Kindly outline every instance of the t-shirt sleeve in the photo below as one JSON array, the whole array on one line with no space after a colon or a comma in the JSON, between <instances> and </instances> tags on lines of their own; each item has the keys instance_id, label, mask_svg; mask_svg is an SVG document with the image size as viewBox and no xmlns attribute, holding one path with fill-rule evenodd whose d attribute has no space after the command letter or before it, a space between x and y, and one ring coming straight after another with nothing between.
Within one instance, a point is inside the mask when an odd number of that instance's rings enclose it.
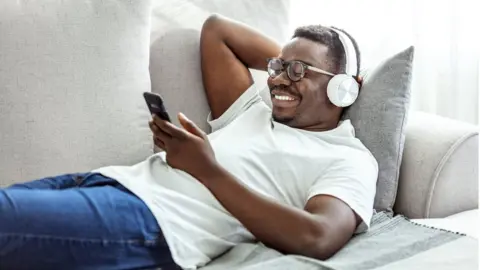
<instances>
[{"instance_id":1,"label":"t-shirt sleeve","mask_svg":"<svg viewBox=\"0 0 480 270\"><path fill-rule=\"evenodd\" d=\"M256 84L252 84L219 118L212 120L211 112L208 114L207 121L211 128L211 131L214 132L224 127L230 123L236 118L257 103L262 102L262 98L259 94Z\"/></svg>"},{"instance_id":2,"label":"t-shirt sleeve","mask_svg":"<svg viewBox=\"0 0 480 270\"><path fill-rule=\"evenodd\" d=\"M368 230L373 212L373 207L376 190L376 184L378 176L378 165L373 156L361 153L358 157L354 154L344 159L336 161L323 172L314 183L310 189L308 194L307 201L311 198L317 195L328 195L339 199L346 203L361 219L362 221L356 229L356 233L360 233Z\"/></svg>"}]
</instances>

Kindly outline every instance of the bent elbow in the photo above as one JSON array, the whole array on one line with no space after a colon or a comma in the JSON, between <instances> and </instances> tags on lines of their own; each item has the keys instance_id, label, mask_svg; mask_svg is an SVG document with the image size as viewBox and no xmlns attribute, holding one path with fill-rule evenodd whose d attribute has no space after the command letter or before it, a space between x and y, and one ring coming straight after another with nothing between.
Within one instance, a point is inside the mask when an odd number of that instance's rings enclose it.
<instances>
[{"instance_id":1,"label":"bent elbow","mask_svg":"<svg viewBox=\"0 0 480 270\"><path fill-rule=\"evenodd\" d=\"M336 251L334 251L322 245L320 245L316 247L315 250L312 250L312 255L311 257L315 259L324 261L329 259L330 258L334 255L335 255Z\"/></svg>"},{"instance_id":2,"label":"bent elbow","mask_svg":"<svg viewBox=\"0 0 480 270\"><path fill-rule=\"evenodd\" d=\"M301 253L301 255L320 260L324 261L330 258L338 252L346 243L343 241L339 241L335 240L335 237L332 237L332 233L331 233L324 230L320 231L312 232L307 236L305 236L304 244Z\"/></svg>"},{"instance_id":3,"label":"bent elbow","mask_svg":"<svg viewBox=\"0 0 480 270\"><path fill-rule=\"evenodd\" d=\"M323 261L328 259L333 256L336 252L336 250L333 250L332 247L325 237L314 237L309 244L305 246L304 254L302 254L302 255L319 260Z\"/></svg>"},{"instance_id":4,"label":"bent elbow","mask_svg":"<svg viewBox=\"0 0 480 270\"><path fill-rule=\"evenodd\" d=\"M221 15L215 13L210 15L209 15L207 19L204 22L202 28L202 32L207 30L214 29L220 24L221 20Z\"/></svg>"}]
</instances>

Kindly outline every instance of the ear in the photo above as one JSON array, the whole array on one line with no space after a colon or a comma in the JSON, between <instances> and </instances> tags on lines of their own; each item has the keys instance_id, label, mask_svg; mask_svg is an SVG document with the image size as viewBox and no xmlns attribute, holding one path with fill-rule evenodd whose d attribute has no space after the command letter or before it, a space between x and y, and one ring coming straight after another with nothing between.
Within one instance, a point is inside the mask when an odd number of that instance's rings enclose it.
<instances>
[{"instance_id":1,"label":"ear","mask_svg":"<svg viewBox=\"0 0 480 270\"><path fill-rule=\"evenodd\" d=\"M354 77L356 81L357 81L359 85L359 89L362 87L363 83L363 77L357 76L355 77Z\"/></svg>"}]
</instances>

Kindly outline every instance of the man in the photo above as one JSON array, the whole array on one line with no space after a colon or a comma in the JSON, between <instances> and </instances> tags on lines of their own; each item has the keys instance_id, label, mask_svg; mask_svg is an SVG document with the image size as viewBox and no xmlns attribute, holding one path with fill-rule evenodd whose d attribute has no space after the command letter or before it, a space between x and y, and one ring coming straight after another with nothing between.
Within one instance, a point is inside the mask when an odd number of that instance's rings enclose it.
<instances>
[{"instance_id":1,"label":"man","mask_svg":"<svg viewBox=\"0 0 480 270\"><path fill-rule=\"evenodd\" d=\"M354 233L366 230L371 218L378 170L376 161L365 147L355 138L349 121L340 121L343 108L333 104L328 90L332 75L346 73L346 67L354 62L355 74L351 74L357 81L360 58L354 40L348 36L356 52L347 52L340 30L318 26L303 27L296 30L292 40L282 48L272 40L242 24L213 14L204 24L201 36L201 53L203 81L211 111L209 119L213 132L208 136L182 114L178 115L183 130L156 117L149 123L156 145L165 151L131 167L116 166L101 168L90 173L60 176L12 186L0 192L0 268L4 269L106 269L160 267L167 269L175 264L183 268L194 268L202 266L241 242L259 241L286 254L298 254L322 260L329 258L348 242ZM268 71L273 107L269 108L258 95L248 68Z\"/></svg>"}]
</instances>

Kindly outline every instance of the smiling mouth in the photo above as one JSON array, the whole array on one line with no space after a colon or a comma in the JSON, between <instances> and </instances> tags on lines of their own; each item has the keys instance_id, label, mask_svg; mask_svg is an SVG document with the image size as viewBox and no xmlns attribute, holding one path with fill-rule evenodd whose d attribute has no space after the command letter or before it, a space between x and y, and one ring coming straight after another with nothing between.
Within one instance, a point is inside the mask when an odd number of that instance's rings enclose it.
<instances>
[{"instance_id":1,"label":"smiling mouth","mask_svg":"<svg viewBox=\"0 0 480 270\"><path fill-rule=\"evenodd\" d=\"M291 95L288 94L275 91L272 91L271 98L272 96L272 103L274 107L286 109L289 108L293 108L299 105L300 101L300 99Z\"/></svg>"},{"instance_id":2,"label":"smiling mouth","mask_svg":"<svg viewBox=\"0 0 480 270\"><path fill-rule=\"evenodd\" d=\"M277 89L273 89L271 92L272 99L273 98L279 100L286 101L290 101L299 100L300 98L286 91L279 90Z\"/></svg>"},{"instance_id":3,"label":"smiling mouth","mask_svg":"<svg viewBox=\"0 0 480 270\"><path fill-rule=\"evenodd\" d=\"M287 101L293 101L296 99L291 97L290 96L282 95L273 95L274 98L278 100Z\"/></svg>"}]
</instances>

